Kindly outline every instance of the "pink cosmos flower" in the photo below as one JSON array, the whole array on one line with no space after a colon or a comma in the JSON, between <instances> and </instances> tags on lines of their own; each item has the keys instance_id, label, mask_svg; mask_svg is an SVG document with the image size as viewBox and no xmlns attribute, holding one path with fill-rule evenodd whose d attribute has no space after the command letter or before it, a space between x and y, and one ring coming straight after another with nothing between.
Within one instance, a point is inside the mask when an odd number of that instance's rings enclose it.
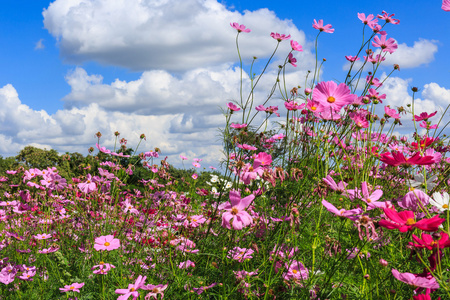
<instances>
[{"instance_id":1,"label":"pink cosmos flower","mask_svg":"<svg viewBox=\"0 0 450 300\"><path fill-rule=\"evenodd\" d=\"M212 283L211 285L207 286L203 286L199 288L193 288L193 291L199 295L203 293L205 291L211 288L216 286L218 284L216 283Z\"/></svg>"},{"instance_id":2,"label":"pink cosmos flower","mask_svg":"<svg viewBox=\"0 0 450 300\"><path fill-rule=\"evenodd\" d=\"M260 165L265 166L270 165L272 162L272 157L270 154L263 152L261 152L257 154L254 161L258 163L258 167Z\"/></svg>"},{"instance_id":3,"label":"pink cosmos flower","mask_svg":"<svg viewBox=\"0 0 450 300\"><path fill-rule=\"evenodd\" d=\"M127 199L121 204L123 205L123 209L124 213L128 213L129 212L133 214L139 214L139 211L135 208L134 207L129 201L131 200Z\"/></svg>"},{"instance_id":4,"label":"pink cosmos flower","mask_svg":"<svg viewBox=\"0 0 450 300\"><path fill-rule=\"evenodd\" d=\"M395 109L391 109L389 106L385 106L384 108L385 112L385 117L391 117L395 119L400 118L400 114L398 113L397 112Z\"/></svg>"},{"instance_id":5,"label":"pink cosmos flower","mask_svg":"<svg viewBox=\"0 0 450 300\"><path fill-rule=\"evenodd\" d=\"M366 17L364 13L357 13L358 17L363 23L364 24L372 27L378 23L378 19L373 16L375 15L371 14L370 14Z\"/></svg>"},{"instance_id":6,"label":"pink cosmos flower","mask_svg":"<svg viewBox=\"0 0 450 300\"><path fill-rule=\"evenodd\" d=\"M335 29L332 29L332 25L331 24L323 25L323 21L322 19L317 22L316 19L314 19L313 28L317 29L322 32L331 33L333 33Z\"/></svg>"},{"instance_id":7,"label":"pink cosmos flower","mask_svg":"<svg viewBox=\"0 0 450 300\"><path fill-rule=\"evenodd\" d=\"M223 204L218 207L226 211L222 215L222 226L228 229L231 229L231 222L234 229L239 230L253 223L253 219L245 210L251 203L255 197L253 194L241 199L240 192L234 190L229 192L230 201Z\"/></svg>"},{"instance_id":8,"label":"pink cosmos flower","mask_svg":"<svg viewBox=\"0 0 450 300\"><path fill-rule=\"evenodd\" d=\"M164 291L168 286L168 284L162 285L164 284L154 285L149 284L141 287L141 289L149 291L152 291L145 296L145 300L150 300L150 297L156 300L157 298L158 300L158 294L160 294L162 300L164 297Z\"/></svg>"},{"instance_id":9,"label":"pink cosmos flower","mask_svg":"<svg viewBox=\"0 0 450 300\"><path fill-rule=\"evenodd\" d=\"M197 162L193 162L192 165L197 168L200 168L202 166Z\"/></svg>"},{"instance_id":10,"label":"pink cosmos flower","mask_svg":"<svg viewBox=\"0 0 450 300\"><path fill-rule=\"evenodd\" d=\"M389 52L391 54L395 52L398 47L395 40L393 38L389 38L387 41L385 35L382 35L381 38L379 36L375 36L372 42L372 45L375 47L380 47L382 50L383 51Z\"/></svg>"},{"instance_id":11,"label":"pink cosmos flower","mask_svg":"<svg viewBox=\"0 0 450 300\"><path fill-rule=\"evenodd\" d=\"M392 269L392 273L395 278L403 282L412 286L421 288L430 289L439 289L439 285L435 278L429 279L428 279L424 277L420 277L414 274L410 273L401 273L397 270L396 269Z\"/></svg>"},{"instance_id":12,"label":"pink cosmos flower","mask_svg":"<svg viewBox=\"0 0 450 300\"><path fill-rule=\"evenodd\" d=\"M247 126L247 124L243 123L245 124L240 124L236 123L236 124L233 123L229 126L236 129L240 129L248 127Z\"/></svg>"},{"instance_id":13,"label":"pink cosmos flower","mask_svg":"<svg viewBox=\"0 0 450 300\"><path fill-rule=\"evenodd\" d=\"M326 111L336 113L340 111L340 109L346 105L351 104L355 99L357 95L351 94L349 87L344 83L338 85L333 81L329 81L327 82L321 82L317 84L312 93L312 99L320 103L320 105L324 107Z\"/></svg>"},{"instance_id":14,"label":"pink cosmos flower","mask_svg":"<svg viewBox=\"0 0 450 300\"><path fill-rule=\"evenodd\" d=\"M353 221L358 219L360 214L362 213L362 209L361 208L351 209L353 210L338 209L333 205L325 200L322 200L322 203L328 211L336 215L336 216L349 218L349 219L353 220Z\"/></svg>"},{"instance_id":15,"label":"pink cosmos flower","mask_svg":"<svg viewBox=\"0 0 450 300\"><path fill-rule=\"evenodd\" d=\"M246 144L242 144L242 145L238 143L236 143L236 145L237 147L242 149L251 151L252 150L257 150L257 148L253 146Z\"/></svg>"},{"instance_id":16,"label":"pink cosmos flower","mask_svg":"<svg viewBox=\"0 0 450 300\"><path fill-rule=\"evenodd\" d=\"M291 53L289 53L288 57L288 61L292 66L297 67L297 64L296 66L297 59L293 57L293 54Z\"/></svg>"},{"instance_id":17,"label":"pink cosmos flower","mask_svg":"<svg viewBox=\"0 0 450 300\"><path fill-rule=\"evenodd\" d=\"M38 250L38 253L42 254L46 254L55 252L59 250L59 248L55 247L51 246L53 247L47 248L45 248L41 250Z\"/></svg>"},{"instance_id":18,"label":"pink cosmos flower","mask_svg":"<svg viewBox=\"0 0 450 300\"><path fill-rule=\"evenodd\" d=\"M291 111L295 111L299 109L301 109L305 106L303 105L304 104L300 105L296 102L292 101L288 101L284 102L284 104L287 110Z\"/></svg>"},{"instance_id":19,"label":"pink cosmos flower","mask_svg":"<svg viewBox=\"0 0 450 300\"><path fill-rule=\"evenodd\" d=\"M442 3L442 10L449 12L450 12L450 0L443 0Z\"/></svg>"},{"instance_id":20,"label":"pink cosmos flower","mask_svg":"<svg viewBox=\"0 0 450 300\"><path fill-rule=\"evenodd\" d=\"M187 160L188 158L186 156L180 155L180 158L183 160Z\"/></svg>"},{"instance_id":21,"label":"pink cosmos flower","mask_svg":"<svg viewBox=\"0 0 450 300\"><path fill-rule=\"evenodd\" d=\"M106 275L112 268L117 268L113 265L108 263L101 262L97 265L95 265L90 269L93 270L93 273L96 274Z\"/></svg>"},{"instance_id":22,"label":"pink cosmos flower","mask_svg":"<svg viewBox=\"0 0 450 300\"><path fill-rule=\"evenodd\" d=\"M88 174L86 177L86 182L80 183L79 182L78 187L82 192L86 193L89 193L95 191L97 187L96 188L96 183L94 182L91 174Z\"/></svg>"},{"instance_id":23,"label":"pink cosmos flower","mask_svg":"<svg viewBox=\"0 0 450 300\"><path fill-rule=\"evenodd\" d=\"M23 272L23 274L18 278L26 281L33 281L33 277L36 275L36 271L35 270L33 271L29 271Z\"/></svg>"},{"instance_id":24,"label":"pink cosmos flower","mask_svg":"<svg viewBox=\"0 0 450 300\"><path fill-rule=\"evenodd\" d=\"M240 109L239 107L231 102L230 102L226 104L228 105L227 106L230 110L231 111L239 111Z\"/></svg>"},{"instance_id":25,"label":"pink cosmos flower","mask_svg":"<svg viewBox=\"0 0 450 300\"><path fill-rule=\"evenodd\" d=\"M285 263L286 269L287 267L287 272L283 274L283 278L286 280L304 280L308 279L309 275L309 271L307 268L306 269L302 263L295 260L294 260L289 264Z\"/></svg>"},{"instance_id":26,"label":"pink cosmos flower","mask_svg":"<svg viewBox=\"0 0 450 300\"><path fill-rule=\"evenodd\" d=\"M397 19L391 18L396 14L391 14L390 16L387 12L383 11L382 10L382 15L380 15L376 16L380 19L385 20L386 23L390 23L395 25L400 23L401 22Z\"/></svg>"},{"instance_id":27,"label":"pink cosmos flower","mask_svg":"<svg viewBox=\"0 0 450 300\"><path fill-rule=\"evenodd\" d=\"M182 269L186 269L191 268L189 267L195 268L195 263L189 260L182 262L178 265L178 268Z\"/></svg>"},{"instance_id":28,"label":"pink cosmos flower","mask_svg":"<svg viewBox=\"0 0 450 300\"><path fill-rule=\"evenodd\" d=\"M302 46L303 45L301 45L297 42L293 40L290 41L290 42L292 50L299 51L299 52L303 51Z\"/></svg>"},{"instance_id":29,"label":"pink cosmos flower","mask_svg":"<svg viewBox=\"0 0 450 300\"><path fill-rule=\"evenodd\" d=\"M99 151L104 153L106 154L110 154L111 152L111 150L109 150L104 147L99 147L101 146L97 143L96 142L96 146Z\"/></svg>"},{"instance_id":30,"label":"pink cosmos flower","mask_svg":"<svg viewBox=\"0 0 450 300\"><path fill-rule=\"evenodd\" d=\"M254 250L245 248L235 247L233 249L228 251L228 258L235 260L239 262L243 262L244 260L248 260L254 257L250 256L254 253Z\"/></svg>"},{"instance_id":31,"label":"pink cosmos flower","mask_svg":"<svg viewBox=\"0 0 450 300\"><path fill-rule=\"evenodd\" d=\"M95 239L95 242L94 249L98 251L103 250L111 251L112 250L118 249L120 246L120 240L113 237L115 236L111 235L108 235L106 236L102 236Z\"/></svg>"},{"instance_id":32,"label":"pink cosmos flower","mask_svg":"<svg viewBox=\"0 0 450 300\"><path fill-rule=\"evenodd\" d=\"M74 284L64 286L64 288L59 288L61 292L67 292L71 291L80 293L80 291L79 289L84 286L85 283L80 283L74 282L76 283L72 283Z\"/></svg>"},{"instance_id":33,"label":"pink cosmos flower","mask_svg":"<svg viewBox=\"0 0 450 300\"><path fill-rule=\"evenodd\" d=\"M420 123L419 126L423 128L426 128L428 130L433 129L437 129L438 127L438 125L437 124L431 125L430 122L429 122L424 121Z\"/></svg>"},{"instance_id":34,"label":"pink cosmos flower","mask_svg":"<svg viewBox=\"0 0 450 300\"><path fill-rule=\"evenodd\" d=\"M53 236L50 234L38 234L32 237L36 238L38 240L42 240L51 238Z\"/></svg>"},{"instance_id":35,"label":"pink cosmos flower","mask_svg":"<svg viewBox=\"0 0 450 300\"><path fill-rule=\"evenodd\" d=\"M354 61L360 60L360 58L356 56L345 56L346 59L351 62L356 62Z\"/></svg>"},{"instance_id":36,"label":"pink cosmos flower","mask_svg":"<svg viewBox=\"0 0 450 300\"><path fill-rule=\"evenodd\" d=\"M138 294L137 290L143 288L145 285L146 276L143 276L139 275L134 284L129 284L127 289L116 289L115 292L117 294L123 294L116 299L119 300L125 300L129 298L129 296L133 296L133 299L136 300L139 296L139 292Z\"/></svg>"},{"instance_id":37,"label":"pink cosmos flower","mask_svg":"<svg viewBox=\"0 0 450 300\"><path fill-rule=\"evenodd\" d=\"M270 35L271 37L275 39L279 42L283 41L281 40L286 40L290 38L290 35L281 34L272 32Z\"/></svg>"},{"instance_id":38,"label":"pink cosmos flower","mask_svg":"<svg viewBox=\"0 0 450 300\"><path fill-rule=\"evenodd\" d=\"M193 173L191 177L195 180L198 179L198 174L194 173L194 175Z\"/></svg>"},{"instance_id":39,"label":"pink cosmos flower","mask_svg":"<svg viewBox=\"0 0 450 300\"><path fill-rule=\"evenodd\" d=\"M230 26L238 31L238 33L242 32L246 32L247 33L251 32L251 30L247 28L246 27L246 26L238 24L239 23L234 22L229 24L231 25Z\"/></svg>"}]
</instances>

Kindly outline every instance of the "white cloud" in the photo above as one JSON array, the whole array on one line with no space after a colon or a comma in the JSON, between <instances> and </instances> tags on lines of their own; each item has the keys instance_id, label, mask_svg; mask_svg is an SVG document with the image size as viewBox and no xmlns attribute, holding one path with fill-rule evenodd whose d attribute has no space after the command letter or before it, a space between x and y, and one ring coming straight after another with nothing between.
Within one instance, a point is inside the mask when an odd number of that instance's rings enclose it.
<instances>
[{"instance_id":1,"label":"white cloud","mask_svg":"<svg viewBox=\"0 0 450 300\"><path fill-rule=\"evenodd\" d=\"M236 32L228 23L233 22L244 24L254 30L249 34L240 34L241 54L245 60L249 60L254 56L262 58L269 56L277 44L269 35L272 31L290 35L309 51L312 44L306 44L304 33L296 28L290 20L279 20L274 12L264 9L241 12L227 10L225 6L214 0L187 0L183 1L171 0L151 1L129 0L55 0L43 13L45 27L59 42L62 57L70 62L96 61L103 64L120 66L134 70L164 69L170 71L184 71L196 68L215 66L237 61L237 53L234 48ZM285 42L279 48L284 56L290 50L289 43Z\"/></svg>"},{"instance_id":2,"label":"white cloud","mask_svg":"<svg viewBox=\"0 0 450 300\"><path fill-rule=\"evenodd\" d=\"M36 41L35 48L33 49L37 50L44 49L45 47L45 45L43 43L44 39L40 39L37 43Z\"/></svg>"},{"instance_id":3,"label":"white cloud","mask_svg":"<svg viewBox=\"0 0 450 300\"><path fill-rule=\"evenodd\" d=\"M401 114L401 120L403 125L397 129L405 134L410 134L414 129L414 125L412 121L412 106L413 102L410 81L396 77L391 77L385 81L384 85L380 88L379 92L387 95L386 99L383 103L383 107L378 107L378 114L383 116L384 112L383 109L384 105L389 105L393 108L402 107L410 111L407 115ZM443 117L439 127L443 128L443 125L450 121L449 112L447 111L446 115L443 115L444 111L450 104L450 90L440 86L435 83L429 83L420 88L418 93L416 93L414 101L414 115L419 115L423 112L432 113L437 111L437 115L429 120L432 125L437 124L440 118ZM448 128L444 133L449 134L449 130ZM421 129L417 123L418 130L422 130ZM409 108L407 104L411 105ZM424 133L420 131L419 133Z\"/></svg>"},{"instance_id":4,"label":"white cloud","mask_svg":"<svg viewBox=\"0 0 450 300\"><path fill-rule=\"evenodd\" d=\"M382 63L385 65L389 65L398 64L402 70L402 68L414 68L432 62L435 54L438 50L437 41L424 39L419 39L419 41L415 41L413 47L409 47L404 43L398 44L398 48L392 55L388 54L385 61Z\"/></svg>"}]
</instances>

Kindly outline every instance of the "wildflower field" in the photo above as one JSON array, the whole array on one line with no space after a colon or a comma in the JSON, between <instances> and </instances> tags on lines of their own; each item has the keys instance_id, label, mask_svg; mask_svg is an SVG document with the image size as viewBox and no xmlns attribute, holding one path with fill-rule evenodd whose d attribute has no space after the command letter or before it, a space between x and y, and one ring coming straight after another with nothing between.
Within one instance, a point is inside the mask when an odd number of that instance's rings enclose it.
<instances>
[{"instance_id":1,"label":"wildflower field","mask_svg":"<svg viewBox=\"0 0 450 300\"><path fill-rule=\"evenodd\" d=\"M302 63L294 57L303 48L287 34L271 33L276 52L280 43L290 43L291 48L266 99L255 99L254 92L270 63L270 58L259 75L251 75L251 87L249 93L240 85L240 99L223 104L226 127L221 129L224 153L220 171L202 171L202 159L179 157L192 168L185 170L175 169L164 155L164 149L144 150L127 148L125 139L116 133L117 148L104 148L100 131L94 153L74 164L73 157L63 155L56 167L27 162L12 165L0 176L0 299L373 299L450 299L449 247L450 221L449 214L450 144L445 132L447 125L441 121L444 114L432 111L415 114L414 101L407 107L389 107L389 95L381 94L377 89L402 66L392 65L392 72L382 79L377 76L378 66L399 47L386 31L400 22L385 11L375 16L358 13L365 35L360 48L347 58L350 63L348 75L339 82L319 80L323 61L317 61L317 40L334 31L330 24L314 20L313 27L316 31L316 66L298 87L285 86L285 69ZM240 58L239 41L252 31L247 26L232 22L230 30L236 30L237 54ZM407 119L414 121L416 131L409 137L392 134ZM271 105L274 94L283 98L284 107ZM450 1L443 0L442 10L450 11Z\"/></svg>"}]
</instances>

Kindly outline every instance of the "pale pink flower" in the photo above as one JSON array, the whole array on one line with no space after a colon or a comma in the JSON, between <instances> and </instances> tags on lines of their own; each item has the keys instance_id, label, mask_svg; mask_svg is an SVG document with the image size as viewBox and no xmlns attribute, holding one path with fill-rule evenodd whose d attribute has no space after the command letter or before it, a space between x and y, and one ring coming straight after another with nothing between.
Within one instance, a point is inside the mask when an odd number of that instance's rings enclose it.
<instances>
[{"instance_id":1,"label":"pale pink flower","mask_svg":"<svg viewBox=\"0 0 450 300\"><path fill-rule=\"evenodd\" d=\"M50 234L39 234L32 236L38 240L42 240L51 238L53 236Z\"/></svg>"},{"instance_id":2,"label":"pale pink flower","mask_svg":"<svg viewBox=\"0 0 450 300\"><path fill-rule=\"evenodd\" d=\"M134 284L129 284L127 289L116 289L115 292L117 294L123 294L116 299L119 300L125 300L129 298L129 296L133 296L133 299L137 299L139 296L139 292L138 294L137 290L143 288L145 285L146 276L139 275Z\"/></svg>"},{"instance_id":3,"label":"pale pink flower","mask_svg":"<svg viewBox=\"0 0 450 300\"><path fill-rule=\"evenodd\" d=\"M331 24L323 25L323 20L319 20L317 23L316 19L314 19L313 28L320 30L318 31L329 33L333 33L335 29L330 28L333 26Z\"/></svg>"},{"instance_id":4,"label":"pale pink flower","mask_svg":"<svg viewBox=\"0 0 450 300\"><path fill-rule=\"evenodd\" d=\"M152 291L145 296L145 300L149 300L150 298L150 297L154 299L158 299L158 294L160 294L162 300L164 297L164 291L168 286L168 284L162 285L164 284L154 285L149 284L141 287L141 289L149 291Z\"/></svg>"},{"instance_id":5,"label":"pale pink flower","mask_svg":"<svg viewBox=\"0 0 450 300\"><path fill-rule=\"evenodd\" d=\"M401 281L417 288L417 287L421 288L430 289L439 289L439 285L435 278L428 279L424 277L420 277L414 274L410 273L401 273L397 270L396 269L392 269L392 273L395 278Z\"/></svg>"},{"instance_id":6,"label":"pale pink flower","mask_svg":"<svg viewBox=\"0 0 450 300\"><path fill-rule=\"evenodd\" d=\"M69 291L81 293L79 289L84 286L85 283L80 283L74 282L76 283L72 283L74 284L64 286L64 288L59 288L61 292L69 292Z\"/></svg>"},{"instance_id":7,"label":"pale pink flower","mask_svg":"<svg viewBox=\"0 0 450 300\"><path fill-rule=\"evenodd\" d=\"M108 235L106 236L102 236L95 239L95 242L94 249L98 251L103 250L111 251L112 250L118 249L120 246L120 240L113 237L115 236L111 235Z\"/></svg>"}]
</instances>

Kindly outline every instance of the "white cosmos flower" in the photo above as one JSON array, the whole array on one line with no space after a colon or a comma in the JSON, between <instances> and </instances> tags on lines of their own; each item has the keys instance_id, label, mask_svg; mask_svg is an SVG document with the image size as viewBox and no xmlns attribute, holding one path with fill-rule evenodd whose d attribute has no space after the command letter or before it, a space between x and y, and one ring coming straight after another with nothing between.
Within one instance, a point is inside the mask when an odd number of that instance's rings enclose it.
<instances>
[{"instance_id":1,"label":"white cosmos flower","mask_svg":"<svg viewBox=\"0 0 450 300\"><path fill-rule=\"evenodd\" d=\"M434 206L438 208L440 213L444 212L445 210L449 210L450 202L449 204L450 199L449 194L446 192L445 192L441 195L442 194L435 192L437 193L433 193L433 197L429 202Z\"/></svg>"}]
</instances>

